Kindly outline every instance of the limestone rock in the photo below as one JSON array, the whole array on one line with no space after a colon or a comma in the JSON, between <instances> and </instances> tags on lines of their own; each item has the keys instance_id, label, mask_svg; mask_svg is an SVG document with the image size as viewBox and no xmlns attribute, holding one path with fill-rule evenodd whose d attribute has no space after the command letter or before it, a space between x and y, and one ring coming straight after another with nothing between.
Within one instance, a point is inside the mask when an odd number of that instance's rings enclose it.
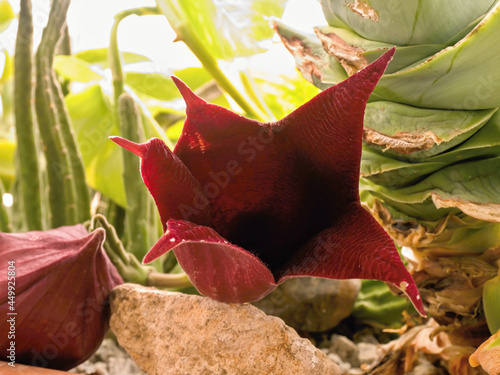
<instances>
[{"instance_id":1,"label":"limestone rock","mask_svg":"<svg viewBox=\"0 0 500 375\"><path fill-rule=\"evenodd\" d=\"M334 327L350 314L361 286L361 280L340 280L310 277L288 279L274 291L263 299L253 303L267 314L277 316L284 320L286 324L298 330L312 332L326 331Z\"/></svg>"},{"instance_id":2,"label":"limestone rock","mask_svg":"<svg viewBox=\"0 0 500 375\"><path fill-rule=\"evenodd\" d=\"M321 351L313 346L308 340L300 338L294 330L284 324L281 319L265 315L262 311L251 305L238 305L221 303L205 297L161 291L132 284L123 284L114 289L111 294L111 326L120 343L142 369L150 375L223 375L253 375L257 374L276 375L340 375L339 367Z\"/></svg>"}]
</instances>

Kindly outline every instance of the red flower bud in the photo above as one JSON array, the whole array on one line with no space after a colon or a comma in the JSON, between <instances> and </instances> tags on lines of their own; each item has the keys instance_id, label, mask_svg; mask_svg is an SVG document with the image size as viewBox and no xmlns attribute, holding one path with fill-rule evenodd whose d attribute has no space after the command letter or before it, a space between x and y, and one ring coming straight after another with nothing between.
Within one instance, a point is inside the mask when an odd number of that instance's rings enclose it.
<instances>
[{"instance_id":1,"label":"red flower bud","mask_svg":"<svg viewBox=\"0 0 500 375\"><path fill-rule=\"evenodd\" d=\"M99 346L109 327L110 310L107 301L110 290L123 281L105 253L102 245L105 237L104 229L98 229L89 234L81 224L44 231L36 231L25 233L0 233L0 311L2 321L0 333L0 358L4 361L58 369L69 369L88 359Z\"/></svg>"}]
</instances>

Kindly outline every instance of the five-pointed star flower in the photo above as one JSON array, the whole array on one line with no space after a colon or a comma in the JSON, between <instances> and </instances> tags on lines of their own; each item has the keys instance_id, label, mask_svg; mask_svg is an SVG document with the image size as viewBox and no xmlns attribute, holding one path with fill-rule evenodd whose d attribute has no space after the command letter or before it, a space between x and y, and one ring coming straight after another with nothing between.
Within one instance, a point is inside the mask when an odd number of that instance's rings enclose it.
<instances>
[{"instance_id":1,"label":"five-pointed star flower","mask_svg":"<svg viewBox=\"0 0 500 375\"><path fill-rule=\"evenodd\" d=\"M158 207L165 233L143 260L146 264L168 251L173 250L181 266L199 292L220 301L240 303L258 300L273 291L277 285L292 277L311 276L338 279L353 278L382 280L396 285L408 295L419 312L424 315L423 305L414 281L404 266L391 239L361 204L358 190L364 113L367 100L394 53L393 49L365 68L344 81L324 91L278 122L264 123L245 118L219 106L208 103L198 97L179 79L172 77L187 103L187 116L182 133L173 152L159 139L152 139L141 145L113 136L112 141L141 157L141 174Z\"/></svg>"}]
</instances>

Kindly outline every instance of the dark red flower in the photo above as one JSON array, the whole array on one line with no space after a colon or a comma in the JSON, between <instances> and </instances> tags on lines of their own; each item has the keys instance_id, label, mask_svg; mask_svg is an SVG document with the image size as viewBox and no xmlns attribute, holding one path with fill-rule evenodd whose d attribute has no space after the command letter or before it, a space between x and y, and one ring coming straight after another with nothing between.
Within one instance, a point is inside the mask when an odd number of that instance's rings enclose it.
<instances>
[{"instance_id":1,"label":"dark red flower","mask_svg":"<svg viewBox=\"0 0 500 375\"><path fill-rule=\"evenodd\" d=\"M69 369L88 359L99 347L109 327L110 309L107 299L112 288L124 282L115 268L111 263L102 247L106 232L100 228L89 234L82 224L43 231L36 231L25 233L0 233L0 283L2 287L0 294L0 314L4 320L0 326L0 359L14 364L18 363L60 369Z\"/></svg>"},{"instance_id":2,"label":"dark red flower","mask_svg":"<svg viewBox=\"0 0 500 375\"><path fill-rule=\"evenodd\" d=\"M219 106L208 103L198 97L180 80L172 76L187 105L187 116L182 133L172 153L160 139L153 139L141 145L118 137L111 137L114 142L141 157L141 174L157 205L165 231L163 236L145 257L144 262L149 262L172 249L180 264L200 293L221 301L238 303L258 300L274 290L278 284L291 277L312 276L339 279L349 278L376 279L394 284L406 292L420 313L425 313L414 281L404 266L391 239L365 209L361 207L358 189L364 112L367 100L393 55L392 49L376 61L348 79L324 91L280 121L264 123L245 118Z\"/></svg>"}]
</instances>

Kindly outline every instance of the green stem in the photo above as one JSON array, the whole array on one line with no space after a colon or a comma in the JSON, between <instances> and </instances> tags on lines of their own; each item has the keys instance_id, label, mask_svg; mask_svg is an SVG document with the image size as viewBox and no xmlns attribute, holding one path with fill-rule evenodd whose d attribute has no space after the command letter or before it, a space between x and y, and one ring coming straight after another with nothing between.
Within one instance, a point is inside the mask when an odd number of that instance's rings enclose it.
<instances>
[{"instance_id":1,"label":"green stem","mask_svg":"<svg viewBox=\"0 0 500 375\"><path fill-rule=\"evenodd\" d=\"M148 275L147 286L153 286L161 288L169 288L176 289L183 288L192 287L192 284L185 273L173 274L168 274L156 272L153 271Z\"/></svg>"},{"instance_id":2,"label":"green stem","mask_svg":"<svg viewBox=\"0 0 500 375\"><path fill-rule=\"evenodd\" d=\"M19 24L14 57L15 73L14 79L16 132L17 142L17 156L20 168L18 177L21 185L21 195L19 199L23 200L24 216L28 230L43 230L42 219L40 179L34 132L32 108L32 81L33 77L32 70L33 64L32 60L33 28L30 0L21 0L21 7L19 15Z\"/></svg>"},{"instance_id":3,"label":"green stem","mask_svg":"<svg viewBox=\"0 0 500 375\"><path fill-rule=\"evenodd\" d=\"M118 28L121 21L125 18L131 15L135 15L139 16L146 15L156 15L160 14L158 9L155 7L140 7L126 10L117 14L114 18L114 23L111 32L108 53L108 58L112 74L115 103L118 103L119 97L124 91L123 60L122 55L118 47Z\"/></svg>"},{"instance_id":4,"label":"green stem","mask_svg":"<svg viewBox=\"0 0 500 375\"><path fill-rule=\"evenodd\" d=\"M246 92L251 100L255 103L262 112L266 114L267 118L273 121L277 121L274 115L270 109L265 102L256 86L255 80L245 72L241 71L240 74L240 79Z\"/></svg>"},{"instance_id":5,"label":"green stem","mask_svg":"<svg viewBox=\"0 0 500 375\"><path fill-rule=\"evenodd\" d=\"M176 289L193 286L184 273L172 274L166 274L157 272L151 267L141 265L134 255L126 251L114 228L103 215L97 214L92 218L88 229L92 231L101 226L106 232L106 240L104 244L104 248L111 261L125 282L130 282L137 283L142 285Z\"/></svg>"},{"instance_id":6,"label":"green stem","mask_svg":"<svg viewBox=\"0 0 500 375\"><path fill-rule=\"evenodd\" d=\"M90 230L94 230L99 226L105 229L106 233L106 239L104 246L106 252L111 261L117 269L125 282L132 282L147 286L148 274L153 271L154 268L142 266L134 255L127 252L116 232L115 228L111 225L103 215L97 214L91 219Z\"/></svg>"}]
</instances>

